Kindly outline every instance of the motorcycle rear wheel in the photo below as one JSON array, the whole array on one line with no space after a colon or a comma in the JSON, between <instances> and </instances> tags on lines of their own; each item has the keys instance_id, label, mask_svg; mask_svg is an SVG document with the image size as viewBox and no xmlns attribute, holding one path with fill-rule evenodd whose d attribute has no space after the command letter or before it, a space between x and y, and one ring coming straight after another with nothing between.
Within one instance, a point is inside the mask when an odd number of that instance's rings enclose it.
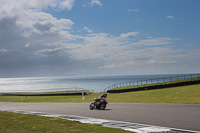
<instances>
[{"instance_id":1,"label":"motorcycle rear wheel","mask_svg":"<svg viewBox=\"0 0 200 133\"><path fill-rule=\"evenodd\" d=\"M100 107L101 110L104 110L106 108L106 104L102 104Z\"/></svg>"}]
</instances>

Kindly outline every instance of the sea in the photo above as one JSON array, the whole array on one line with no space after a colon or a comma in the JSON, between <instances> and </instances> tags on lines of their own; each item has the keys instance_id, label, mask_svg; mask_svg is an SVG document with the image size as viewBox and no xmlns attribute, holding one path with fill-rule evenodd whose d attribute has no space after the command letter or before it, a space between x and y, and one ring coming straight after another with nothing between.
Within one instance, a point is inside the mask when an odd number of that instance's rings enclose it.
<instances>
[{"instance_id":1,"label":"sea","mask_svg":"<svg viewBox=\"0 0 200 133\"><path fill-rule=\"evenodd\" d=\"M166 77L181 75L182 74L160 74L158 75L127 75L107 76L82 76L70 77L66 76L56 77L36 77L16 78L0 78L0 93L13 92L40 92L59 91L70 90L82 89L89 90L95 92L104 92L104 89L113 84L127 82L137 81L151 79Z\"/></svg>"}]
</instances>

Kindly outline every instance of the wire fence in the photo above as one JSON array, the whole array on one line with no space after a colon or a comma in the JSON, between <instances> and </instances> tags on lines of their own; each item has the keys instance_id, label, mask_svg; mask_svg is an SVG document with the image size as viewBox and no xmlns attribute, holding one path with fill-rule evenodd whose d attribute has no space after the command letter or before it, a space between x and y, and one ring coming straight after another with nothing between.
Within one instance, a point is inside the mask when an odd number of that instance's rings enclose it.
<instances>
[{"instance_id":1,"label":"wire fence","mask_svg":"<svg viewBox=\"0 0 200 133\"><path fill-rule=\"evenodd\" d=\"M0 90L0 93L25 93L23 92L30 93L28 92L32 93L35 92L39 93L46 92L56 92L71 91L87 91L94 92L94 90L90 89L79 88L77 87L73 87L71 88L61 88L49 89L45 89L31 90Z\"/></svg>"},{"instance_id":2,"label":"wire fence","mask_svg":"<svg viewBox=\"0 0 200 133\"><path fill-rule=\"evenodd\" d=\"M168 77L158 78L150 79L135 81L128 82L116 83L104 89L104 93L105 92L108 90L121 87L127 87L131 86L135 87L141 85L147 85L161 83L169 82L174 81L183 80L187 79L200 78L200 74L192 74L188 75L184 75L174 76Z\"/></svg>"}]
</instances>

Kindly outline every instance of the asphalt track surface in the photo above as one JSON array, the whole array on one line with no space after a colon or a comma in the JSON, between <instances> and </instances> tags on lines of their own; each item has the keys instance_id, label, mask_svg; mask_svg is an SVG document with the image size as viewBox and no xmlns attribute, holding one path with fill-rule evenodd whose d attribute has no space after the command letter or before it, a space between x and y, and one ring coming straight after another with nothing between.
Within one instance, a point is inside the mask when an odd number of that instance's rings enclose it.
<instances>
[{"instance_id":1,"label":"asphalt track surface","mask_svg":"<svg viewBox=\"0 0 200 133\"><path fill-rule=\"evenodd\" d=\"M89 103L12 103L0 102L0 110L16 110L31 111L51 113L58 114L72 115L83 116L87 117L104 119L121 121L145 124L158 126L174 128L183 129L187 130L200 131L200 104L161 104L155 103L157 104L151 103L108 103L106 110L89 110Z\"/></svg>"}]
</instances>

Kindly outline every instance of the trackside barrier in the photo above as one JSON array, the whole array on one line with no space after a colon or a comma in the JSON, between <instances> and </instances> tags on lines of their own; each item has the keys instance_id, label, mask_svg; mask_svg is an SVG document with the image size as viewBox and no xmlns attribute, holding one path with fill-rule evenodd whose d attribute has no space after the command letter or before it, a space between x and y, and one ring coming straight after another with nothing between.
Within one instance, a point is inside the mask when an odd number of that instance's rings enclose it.
<instances>
[{"instance_id":1,"label":"trackside barrier","mask_svg":"<svg viewBox=\"0 0 200 133\"><path fill-rule=\"evenodd\" d=\"M134 88L140 85L152 85L150 84L154 85L152 84L163 83L173 81L183 80L187 79L200 78L200 74L191 74L189 75L181 75L177 76L165 77L161 78L149 79L145 80L133 81L129 82L117 83L107 87L107 88L104 89L104 93L105 92L112 89L122 87L128 87L130 86Z\"/></svg>"},{"instance_id":2,"label":"trackside barrier","mask_svg":"<svg viewBox=\"0 0 200 133\"><path fill-rule=\"evenodd\" d=\"M88 95L88 93L86 92L70 92L72 93L69 92L67 93L51 93L37 94L16 94L18 93L14 94L8 93L4 93L3 96L61 96L76 95Z\"/></svg>"},{"instance_id":3,"label":"trackside barrier","mask_svg":"<svg viewBox=\"0 0 200 133\"><path fill-rule=\"evenodd\" d=\"M71 88L61 88L49 89L45 89L31 90L0 90L0 93L16 93L31 92L29 93L34 92L38 92L36 93L45 92L56 92L71 91L88 91L93 92L95 91L91 89L77 88L79 87L75 87Z\"/></svg>"}]
</instances>

